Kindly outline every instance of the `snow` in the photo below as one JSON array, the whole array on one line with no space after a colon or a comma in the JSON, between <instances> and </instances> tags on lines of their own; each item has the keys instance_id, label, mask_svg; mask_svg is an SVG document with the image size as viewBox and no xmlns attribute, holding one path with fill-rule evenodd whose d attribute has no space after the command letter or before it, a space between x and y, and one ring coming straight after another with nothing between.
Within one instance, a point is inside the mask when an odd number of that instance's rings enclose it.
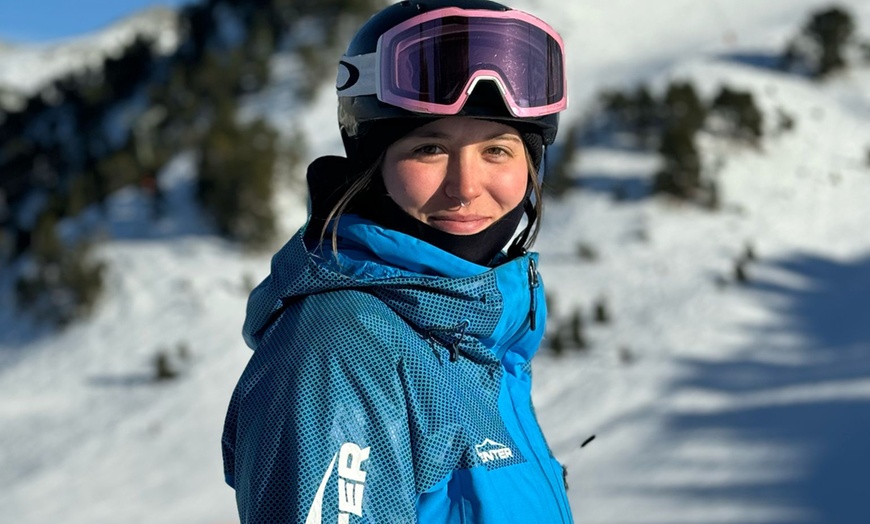
<instances>
[{"instance_id":1,"label":"snow","mask_svg":"<svg viewBox=\"0 0 870 524\"><path fill-rule=\"evenodd\" d=\"M167 54L175 50L178 44L177 14L174 10L164 7L155 7L114 24L99 32L74 38L41 44L21 45L0 43L0 108L8 110L18 110L27 97L45 88L52 82L73 72L101 67L105 58L116 55L133 42L138 35L153 39L156 51Z\"/></svg>"},{"instance_id":2,"label":"snow","mask_svg":"<svg viewBox=\"0 0 870 524\"><path fill-rule=\"evenodd\" d=\"M658 159L649 153L593 147L581 149L577 163L579 189L548 205L538 250L556 321L580 306L588 320L594 304L604 296L612 316L611 324L585 323L590 349L557 356L544 348L534 363L536 410L555 455L568 467L569 495L577 523L870 523L870 447L870 236L866 231L870 193L870 66L865 65L821 84L756 66L778 52L814 8L828 4L809 0L733 1L661 0L656 2L527 0L516 4L552 22L565 38L571 58L571 106L563 121L568 124L589 111L597 90L645 81L660 89L673 79L690 80L709 98L724 84L752 91L770 123L779 107L795 117L796 129L764 140L760 151L706 136L701 140L707 165L721 161L722 210L714 212L646 196ZM5 519L22 524L106 522L223 524L237 521L232 490L223 484L219 438L230 393L250 354L240 337L247 291L268 272L270 253L248 253L212 235L210 225L192 206L194 156L182 155L158 176L167 200L163 216L152 223L150 196L134 187L113 196L98 256L108 264L107 292L92 318L54 334L13 314L8 278L0 278L0 502ZM303 130L311 157L340 152L332 91L328 81L310 108L297 108L284 89L298 64L278 56L275 86L245 108L266 115L287 134ZM289 189L279 195L285 239L304 218L304 199ZM181 370L179 379L155 384L153 360L160 349L170 353ZM855 14L862 37L870 39L870 2L840 1ZM0 77L22 85L32 82L34 68L0 63ZM747 265L748 283L734 282L733 265L750 243L758 257ZM99 227L99 220L86 217L64 228ZM596 261L577 256L580 245L595 249ZM627 199L613 198L616 187L627 187Z\"/></svg>"}]
</instances>

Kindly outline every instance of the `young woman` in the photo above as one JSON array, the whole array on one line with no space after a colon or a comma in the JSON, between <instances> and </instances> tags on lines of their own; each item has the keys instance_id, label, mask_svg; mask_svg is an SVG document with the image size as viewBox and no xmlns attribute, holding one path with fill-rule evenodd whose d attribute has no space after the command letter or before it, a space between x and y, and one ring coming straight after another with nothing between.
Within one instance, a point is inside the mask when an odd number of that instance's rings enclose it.
<instances>
[{"instance_id":1,"label":"young woman","mask_svg":"<svg viewBox=\"0 0 870 524\"><path fill-rule=\"evenodd\" d=\"M326 157L313 161L308 174L312 214L307 224L273 257L271 275L251 293L243 336L254 353L231 399L223 439L226 480L235 490L242 523L572 523L561 467L548 449L531 405L530 361L544 332L544 296L534 254L528 252L539 225L541 200L538 172L545 147L555 139L559 113L567 106L563 43L553 28L525 13L483 0L409 0L389 7L372 17L354 37L340 63L338 79L339 125L348 158Z\"/></svg>"}]
</instances>

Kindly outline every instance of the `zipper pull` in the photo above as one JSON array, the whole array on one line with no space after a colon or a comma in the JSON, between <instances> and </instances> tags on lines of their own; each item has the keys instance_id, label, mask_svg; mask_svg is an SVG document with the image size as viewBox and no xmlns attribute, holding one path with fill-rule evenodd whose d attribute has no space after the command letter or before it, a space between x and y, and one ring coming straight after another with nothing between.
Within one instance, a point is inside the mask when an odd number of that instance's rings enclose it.
<instances>
[{"instance_id":1,"label":"zipper pull","mask_svg":"<svg viewBox=\"0 0 870 524\"><path fill-rule=\"evenodd\" d=\"M536 290L540 284L535 260L533 258L529 258L529 278L530 300L529 318L530 328L533 332L536 328L537 295Z\"/></svg>"}]
</instances>

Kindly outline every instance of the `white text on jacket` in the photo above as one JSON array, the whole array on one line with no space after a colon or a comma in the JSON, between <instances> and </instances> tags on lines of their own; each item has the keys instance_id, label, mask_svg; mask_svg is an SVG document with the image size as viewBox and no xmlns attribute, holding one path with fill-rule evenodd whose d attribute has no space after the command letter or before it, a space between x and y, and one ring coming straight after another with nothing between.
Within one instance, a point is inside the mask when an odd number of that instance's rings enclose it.
<instances>
[{"instance_id":1,"label":"white text on jacket","mask_svg":"<svg viewBox=\"0 0 870 524\"><path fill-rule=\"evenodd\" d=\"M338 524L348 524L350 513L362 517L362 507L365 483L366 473L362 468L362 463L369 458L370 447L362 448L353 443L347 442L340 447L338 469L338 508L340 512L338 519Z\"/></svg>"}]
</instances>

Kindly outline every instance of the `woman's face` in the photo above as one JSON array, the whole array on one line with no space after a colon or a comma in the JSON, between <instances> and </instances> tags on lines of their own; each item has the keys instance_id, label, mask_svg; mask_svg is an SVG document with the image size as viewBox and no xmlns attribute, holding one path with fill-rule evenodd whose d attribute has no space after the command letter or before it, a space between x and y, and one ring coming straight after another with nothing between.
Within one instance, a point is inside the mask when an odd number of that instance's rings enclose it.
<instances>
[{"instance_id":1,"label":"woman's face","mask_svg":"<svg viewBox=\"0 0 870 524\"><path fill-rule=\"evenodd\" d=\"M390 146L386 151L382 173L386 188L392 199L408 214L439 230L456 235L470 235L484 230L519 205L525 196L529 177L528 164L524 144L518 132L512 127L495 122L464 117L447 117L419 127Z\"/></svg>"}]
</instances>

